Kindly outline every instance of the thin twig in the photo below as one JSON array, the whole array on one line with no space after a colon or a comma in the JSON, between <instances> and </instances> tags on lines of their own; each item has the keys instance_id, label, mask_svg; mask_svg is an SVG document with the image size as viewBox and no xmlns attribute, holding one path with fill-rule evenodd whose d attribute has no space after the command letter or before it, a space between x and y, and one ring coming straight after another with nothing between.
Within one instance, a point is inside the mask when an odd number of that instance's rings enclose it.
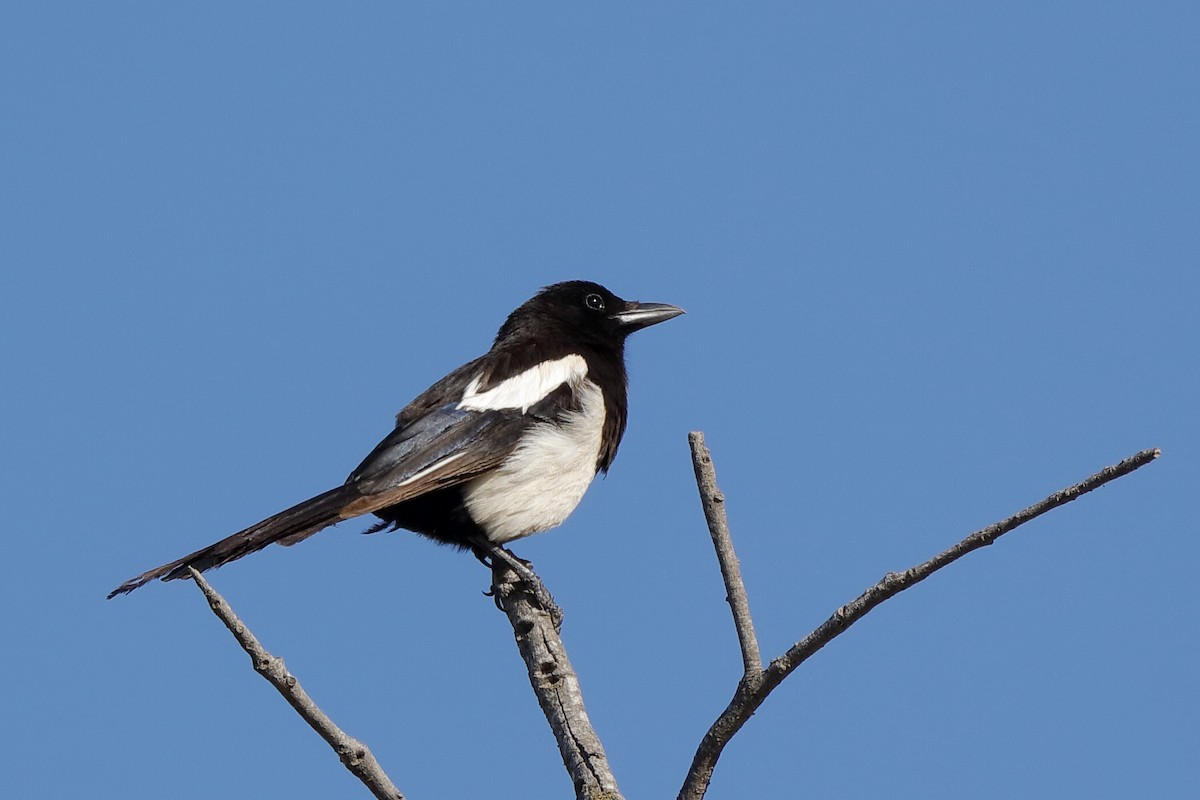
<instances>
[{"instance_id":1,"label":"thin twig","mask_svg":"<svg viewBox=\"0 0 1200 800\"><path fill-rule=\"evenodd\" d=\"M557 741L563 761L573 783L577 800L623 800L603 747L586 712L578 679L569 660L553 614L542 608L534 595L506 564L497 559L493 564L493 589L512 626L520 653L526 665L530 681L538 701Z\"/></svg>"},{"instance_id":2,"label":"thin twig","mask_svg":"<svg viewBox=\"0 0 1200 800\"><path fill-rule=\"evenodd\" d=\"M725 497L717 485L715 469L702 432L693 430L688 436L696 479L706 520L719 563L741 650L744 668L744 680L755 681L760 677L763 667L746 591L740 570L740 565L730 536L725 506Z\"/></svg>"},{"instance_id":3,"label":"thin twig","mask_svg":"<svg viewBox=\"0 0 1200 800\"><path fill-rule=\"evenodd\" d=\"M1058 492L1004 520L973 533L955 545L925 562L900 573L890 573L852 602L839 608L827 621L768 665L759 684L753 688L740 681L734 697L703 738L678 796L679 800L701 800L706 793L715 766L725 746L774 689L802 663L881 603L921 581L970 552L990 544L1007 532L1149 463L1162 453L1157 449L1148 449L1106 468L1077 484Z\"/></svg>"},{"instance_id":4,"label":"thin twig","mask_svg":"<svg viewBox=\"0 0 1200 800\"><path fill-rule=\"evenodd\" d=\"M234 636L251 659L254 669L274 686L300 715L333 749L347 769L357 777L375 797L381 800L404 800L404 796L379 765L367 746L344 732L319 708L286 667L283 660L270 654L237 616L229 605L194 568L189 568L190 575L204 594L212 610Z\"/></svg>"}]
</instances>

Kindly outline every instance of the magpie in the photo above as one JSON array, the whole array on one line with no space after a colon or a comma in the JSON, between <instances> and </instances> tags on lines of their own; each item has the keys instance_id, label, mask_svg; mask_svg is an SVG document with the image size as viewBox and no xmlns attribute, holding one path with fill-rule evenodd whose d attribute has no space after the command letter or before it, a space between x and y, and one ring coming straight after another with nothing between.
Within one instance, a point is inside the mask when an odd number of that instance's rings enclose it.
<instances>
[{"instance_id":1,"label":"magpie","mask_svg":"<svg viewBox=\"0 0 1200 800\"><path fill-rule=\"evenodd\" d=\"M174 580L226 564L275 543L291 546L336 523L371 513L380 519L367 532L404 528L443 543L474 551L482 561L489 556L514 558L501 547L506 543L559 526L576 507L596 474L609 470L625 430L627 417L627 377L624 359L625 339L633 332L685 313L669 304L626 301L594 282L570 281L547 286L510 314L500 329L490 350L438 380L397 414L395 427L367 456L342 485L311 498L187 556L148 571L118 586L107 597L128 593L153 580Z\"/></svg>"}]
</instances>

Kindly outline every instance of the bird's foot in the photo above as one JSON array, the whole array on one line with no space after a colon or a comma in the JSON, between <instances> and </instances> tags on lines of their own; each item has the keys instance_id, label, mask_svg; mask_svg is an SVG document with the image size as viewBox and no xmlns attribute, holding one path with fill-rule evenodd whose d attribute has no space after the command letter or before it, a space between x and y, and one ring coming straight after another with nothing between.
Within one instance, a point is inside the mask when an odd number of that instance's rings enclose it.
<instances>
[{"instance_id":1,"label":"bird's foot","mask_svg":"<svg viewBox=\"0 0 1200 800\"><path fill-rule=\"evenodd\" d=\"M563 613L541 580L531 569L532 563L516 556L504 548L486 541L473 547L473 551L478 559L493 570L493 583L491 589L484 595L493 597L498 609L504 612L503 593L496 582L497 565L501 565L516 574L523 590L530 594L538 605L551 616L556 629L560 631L563 618Z\"/></svg>"}]
</instances>

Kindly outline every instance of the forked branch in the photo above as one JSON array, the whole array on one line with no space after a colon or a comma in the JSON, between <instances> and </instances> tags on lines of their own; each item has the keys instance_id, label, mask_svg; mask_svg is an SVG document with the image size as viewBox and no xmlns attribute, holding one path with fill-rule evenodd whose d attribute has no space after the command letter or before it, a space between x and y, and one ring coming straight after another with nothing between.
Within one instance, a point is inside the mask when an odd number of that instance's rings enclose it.
<instances>
[{"instance_id":1,"label":"forked branch","mask_svg":"<svg viewBox=\"0 0 1200 800\"><path fill-rule=\"evenodd\" d=\"M923 563L899 573L889 573L852 602L839 608L827 621L772 662L762 671L761 680L748 680L746 676L739 682L733 698L702 739L678 796L679 800L701 800L707 791L714 768L725 746L776 687L802 663L881 603L921 581L970 552L990 544L1009 531L1151 462L1161 454L1158 449L1143 450L1115 465L1106 468L1075 485L1058 492L1002 521L975 532L953 546ZM707 495L721 496L713 480L709 487L701 476L700 462L712 463L700 433L689 435L702 500L730 596L745 662L749 663L743 630L753 632L747 621L741 622L734 596L740 593L743 604L745 592L739 576L734 586L726 573L726 563L732 550L722 508L719 525L724 531L715 531ZM727 548L730 554L722 555L722 548ZM748 617L747 602L743 607Z\"/></svg>"}]
</instances>

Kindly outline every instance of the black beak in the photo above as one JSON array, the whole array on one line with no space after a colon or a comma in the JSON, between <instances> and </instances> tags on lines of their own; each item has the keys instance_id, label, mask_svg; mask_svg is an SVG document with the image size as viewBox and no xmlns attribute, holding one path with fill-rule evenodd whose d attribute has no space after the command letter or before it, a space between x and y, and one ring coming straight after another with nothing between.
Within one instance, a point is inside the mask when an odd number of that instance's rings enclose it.
<instances>
[{"instance_id":1,"label":"black beak","mask_svg":"<svg viewBox=\"0 0 1200 800\"><path fill-rule=\"evenodd\" d=\"M627 301L624 309L611 316L625 328L628 333L671 319L685 313L683 309L668 304L656 303L642 303L631 301Z\"/></svg>"}]
</instances>

